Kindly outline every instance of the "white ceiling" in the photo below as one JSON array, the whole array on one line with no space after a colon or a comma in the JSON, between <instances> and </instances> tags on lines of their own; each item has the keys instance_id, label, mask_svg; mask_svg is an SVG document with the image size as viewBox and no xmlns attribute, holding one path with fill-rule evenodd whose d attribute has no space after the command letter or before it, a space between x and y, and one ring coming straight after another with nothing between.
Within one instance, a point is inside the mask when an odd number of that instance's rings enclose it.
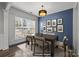
<instances>
[{"instance_id":1,"label":"white ceiling","mask_svg":"<svg viewBox=\"0 0 79 59\"><path fill-rule=\"evenodd\" d=\"M49 14L61 11L75 7L74 6L75 2L12 2L12 6L19 9L23 10L29 13L33 12L31 13L37 16L38 16L38 12L41 8L41 5L44 5L44 9L47 10L48 15Z\"/></svg>"}]
</instances>

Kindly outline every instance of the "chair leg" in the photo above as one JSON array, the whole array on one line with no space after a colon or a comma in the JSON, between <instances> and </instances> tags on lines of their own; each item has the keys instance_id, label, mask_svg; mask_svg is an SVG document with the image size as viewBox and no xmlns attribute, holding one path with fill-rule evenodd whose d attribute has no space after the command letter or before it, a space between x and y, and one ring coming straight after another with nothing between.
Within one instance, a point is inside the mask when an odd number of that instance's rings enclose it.
<instances>
[{"instance_id":1,"label":"chair leg","mask_svg":"<svg viewBox=\"0 0 79 59\"><path fill-rule=\"evenodd\" d=\"M34 39L34 51L33 56L35 53L35 43L36 41Z\"/></svg>"},{"instance_id":2,"label":"chair leg","mask_svg":"<svg viewBox=\"0 0 79 59\"><path fill-rule=\"evenodd\" d=\"M64 57L66 57L66 46L64 46Z\"/></svg>"},{"instance_id":3,"label":"chair leg","mask_svg":"<svg viewBox=\"0 0 79 59\"><path fill-rule=\"evenodd\" d=\"M29 41L27 39L26 44L26 48L28 44L29 46Z\"/></svg>"},{"instance_id":4,"label":"chair leg","mask_svg":"<svg viewBox=\"0 0 79 59\"><path fill-rule=\"evenodd\" d=\"M50 48L49 46L49 42L48 44L48 52Z\"/></svg>"},{"instance_id":5,"label":"chair leg","mask_svg":"<svg viewBox=\"0 0 79 59\"><path fill-rule=\"evenodd\" d=\"M33 42L31 38L31 40L31 50L32 52L32 48Z\"/></svg>"},{"instance_id":6,"label":"chair leg","mask_svg":"<svg viewBox=\"0 0 79 59\"><path fill-rule=\"evenodd\" d=\"M43 58L44 56L44 40L43 42Z\"/></svg>"}]
</instances>

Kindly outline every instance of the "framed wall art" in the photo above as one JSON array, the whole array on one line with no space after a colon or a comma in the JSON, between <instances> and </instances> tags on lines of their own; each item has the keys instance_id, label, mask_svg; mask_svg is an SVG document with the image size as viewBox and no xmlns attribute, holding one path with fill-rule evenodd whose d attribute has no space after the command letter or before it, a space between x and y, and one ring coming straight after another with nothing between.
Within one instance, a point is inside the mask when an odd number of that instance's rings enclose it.
<instances>
[{"instance_id":1,"label":"framed wall art","mask_svg":"<svg viewBox=\"0 0 79 59\"><path fill-rule=\"evenodd\" d=\"M53 20L52 21L52 26L56 26L57 25L56 20L57 19Z\"/></svg>"},{"instance_id":2,"label":"framed wall art","mask_svg":"<svg viewBox=\"0 0 79 59\"><path fill-rule=\"evenodd\" d=\"M52 27L48 27L47 29L47 33L48 31L49 33L52 32L53 28L52 30Z\"/></svg>"},{"instance_id":3,"label":"framed wall art","mask_svg":"<svg viewBox=\"0 0 79 59\"><path fill-rule=\"evenodd\" d=\"M47 26L51 26L51 20L47 20Z\"/></svg>"},{"instance_id":4,"label":"framed wall art","mask_svg":"<svg viewBox=\"0 0 79 59\"><path fill-rule=\"evenodd\" d=\"M53 27L53 32L56 32L57 28L56 30L56 27Z\"/></svg>"},{"instance_id":5,"label":"framed wall art","mask_svg":"<svg viewBox=\"0 0 79 59\"><path fill-rule=\"evenodd\" d=\"M63 19L61 18L62 19L58 19L57 22L59 24L63 24Z\"/></svg>"},{"instance_id":6,"label":"framed wall art","mask_svg":"<svg viewBox=\"0 0 79 59\"><path fill-rule=\"evenodd\" d=\"M46 26L43 26L43 32L46 32Z\"/></svg>"},{"instance_id":7,"label":"framed wall art","mask_svg":"<svg viewBox=\"0 0 79 59\"><path fill-rule=\"evenodd\" d=\"M58 25L57 28L58 33L59 32L63 32L63 25Z\"/></svg>"},{"instance_id":8,"label":"framed wall art","mask_svg":"<svg viewBox=\"0 0 79 59\"><path fill-rule=\"evenodd\" d=\"M46 21L43 21L43 26L46 26Z\"/></svg>"}]
</instances>

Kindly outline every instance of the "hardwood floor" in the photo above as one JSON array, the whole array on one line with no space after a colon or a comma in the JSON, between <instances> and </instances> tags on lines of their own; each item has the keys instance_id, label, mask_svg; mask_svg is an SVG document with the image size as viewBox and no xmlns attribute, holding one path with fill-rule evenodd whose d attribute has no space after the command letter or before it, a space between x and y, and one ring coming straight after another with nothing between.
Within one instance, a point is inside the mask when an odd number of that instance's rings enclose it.
<instances>
[{"instance_id":1,"label":"hardwood floor","mask_svg":"<svg viewBox=\"0 0 79 59\"><path fill-rule=\"evenodd\" d=\"M4 55L6 56L2 55L5 57L39 57L39 56L33 56L33 51L31 51L30 45L26 45L26 43L25 43L15 46L9 48L9 54ZM62 49L55 49L55 57L64 57L64 53ZM40 58L41 57L43 56L40 56ZM49 57L51 56L46 56ZM0 54L1 54L1 53L0 52Z\"/></svg>"},{"instance_id":2,"label":"hardwood floor","mask_svg":"<svg viewBox=\"0 0 79 59\"><path fill-rule=\"evenodd\" d=\"M9 55L6 56L11 57L32 57L33 56L32 52L33 53L30 49L30 48L27 44L27 47L25 43L23 44L21 44L10 48L9 51L10 51Z\"/></svg>"}]
</instances>

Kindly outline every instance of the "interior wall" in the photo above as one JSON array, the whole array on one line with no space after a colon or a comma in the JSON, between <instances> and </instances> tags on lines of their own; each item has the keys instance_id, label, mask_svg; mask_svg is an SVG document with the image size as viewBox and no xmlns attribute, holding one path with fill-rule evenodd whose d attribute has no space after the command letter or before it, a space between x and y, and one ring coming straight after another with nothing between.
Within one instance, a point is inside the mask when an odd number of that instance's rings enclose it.
<instances>
[{"instance_id":1,"label":"interior wall","mask_svg":"<svg viewBox=\"0 0 79 59\"><path fill-rule=\"evenodd\" d=\"M78 44L77 48L78 52L78 57L79 55L79 2L78 4L78 10L77 14L78 12L77 16L78 14L77 18L78 22L76 23L78 27L78 38L77 42Z\"/></svg>"},{"instance_id":2,"label":"interior wall","mask_svg":"<svg viewBox=\"0 0 79 59\"><path fill-rule=\"evenodd\" d=\"M15 44L18 43L25 41L25 40L20 39L18 40L15 39L15 16L16 16L29 19L36 21L38 18L35 16L29 14L20 10L13 7L11 7L9 13L9 25L8 23L9 28L8 32L10 34L8 35L9 41L9 45Z\"/></svg>"},{"instance_id":3,"label":"interior wall","mask_svg":"<svg viewBox=\"0 0 79 59\"><path fill-rule=\"evenodd\" d=\"M4 36L4 13L2 9L3 9L0 5L0 49L4 49L3 48Z\"/></svg>"},{"instance_id":4,"label":"interior wall","mask_svg":"<svg viewBox=\"0 0 79 59\"><path fill-rule=\"evenodd\" d=\"M38 24L39 30L39 32L42 32L43 30L43 26L41 26L41 23L46 23L47 20L52 20L56 19L56 20L60 18L64 19L63 20L63 32L53 32L50 34L56 33L54 34L58 35L59 39L59 41L61 41L62 43L64 35L66 35L68 39L68 44L72 49L73 43L73 9L69 9L67 10L66 10L59 12L48 15L44 17L39 17L39 24L38 22L39 26Z\"/></svg>"},{"instance_id":5,"label":"interior wall","mask_svg":"<svg viewBox=\"0 0 79 59\"><path fill-rule=\"evenodd\" d=\"M0 34L4 34L4 15L3 8L0 7Z\"/></svg>"},{"instance_id":6,"label":"interior wall","mask_svg":"<svg viewBox=\"0 0 79 59\"><path fill-rule=\"evenodd\" d=\"M39 32L38 23L38 18L35 22L35 33L38 33Z\"/></svg>"},{"instance_id":7,"label":"interior wall","mask_svg":"<svg viewBox=\"0 0 79 59\"><path fill-rule=\"evenodd\" d=\"M78 23L77 25L78 19L78 3L76 3L75 7L73 9L73 41L74 51L76 54L77 56L78 54Z\"/></svg>"},{"instance_id":8,"label":"interior wall","mask_svg":"<svg viewBox=\"0 0 79 59\"><path fill-rule=\"evenodd\" d=\"M3 44L4 36L4 13L2 9L3 9L0 5L0 49L3 49L3 45L2 47Z\"/></svg>"},{"instance_id":9,"label":"interior wall","mask_svg":"<svg viewBox=\"0 0 79 59\"><path fill-rule=\"evenodd\" d=\"M4 49L8 49L9 48L8 41L8 11L6 10L4 10L4 43L3 41L4 45L3 44L4 48Z\"/></svg>"},{"instance_id":10,"label":"interior wall","mask_svg":"<svg viewBox=\"0 0 79 59\"><path fill-rule=\"evenodd\" d=\"M74 15L73 20L73 37L74 49L75 53L79 56L79 45L78 47L79 43L79 3L77 3L75 9L74 7L74 12L73 17Z\"/></svg>"},{"instance_id":11,"label":"interior wall","mask_svg":"<svg viewBox=\"0 0 79 59\"><path fill-rule=\"evenodd\" d=\"M0 50L3 49L3 50L8 49L8 37L7 36L8 34L7 31L8 33L7 29L8 31L7 26L7 19L8 21L7 14L9 14L5 12L4 7L5 9L4 4L2 6L0 3Z\"/></svg>"}]
</instances>

